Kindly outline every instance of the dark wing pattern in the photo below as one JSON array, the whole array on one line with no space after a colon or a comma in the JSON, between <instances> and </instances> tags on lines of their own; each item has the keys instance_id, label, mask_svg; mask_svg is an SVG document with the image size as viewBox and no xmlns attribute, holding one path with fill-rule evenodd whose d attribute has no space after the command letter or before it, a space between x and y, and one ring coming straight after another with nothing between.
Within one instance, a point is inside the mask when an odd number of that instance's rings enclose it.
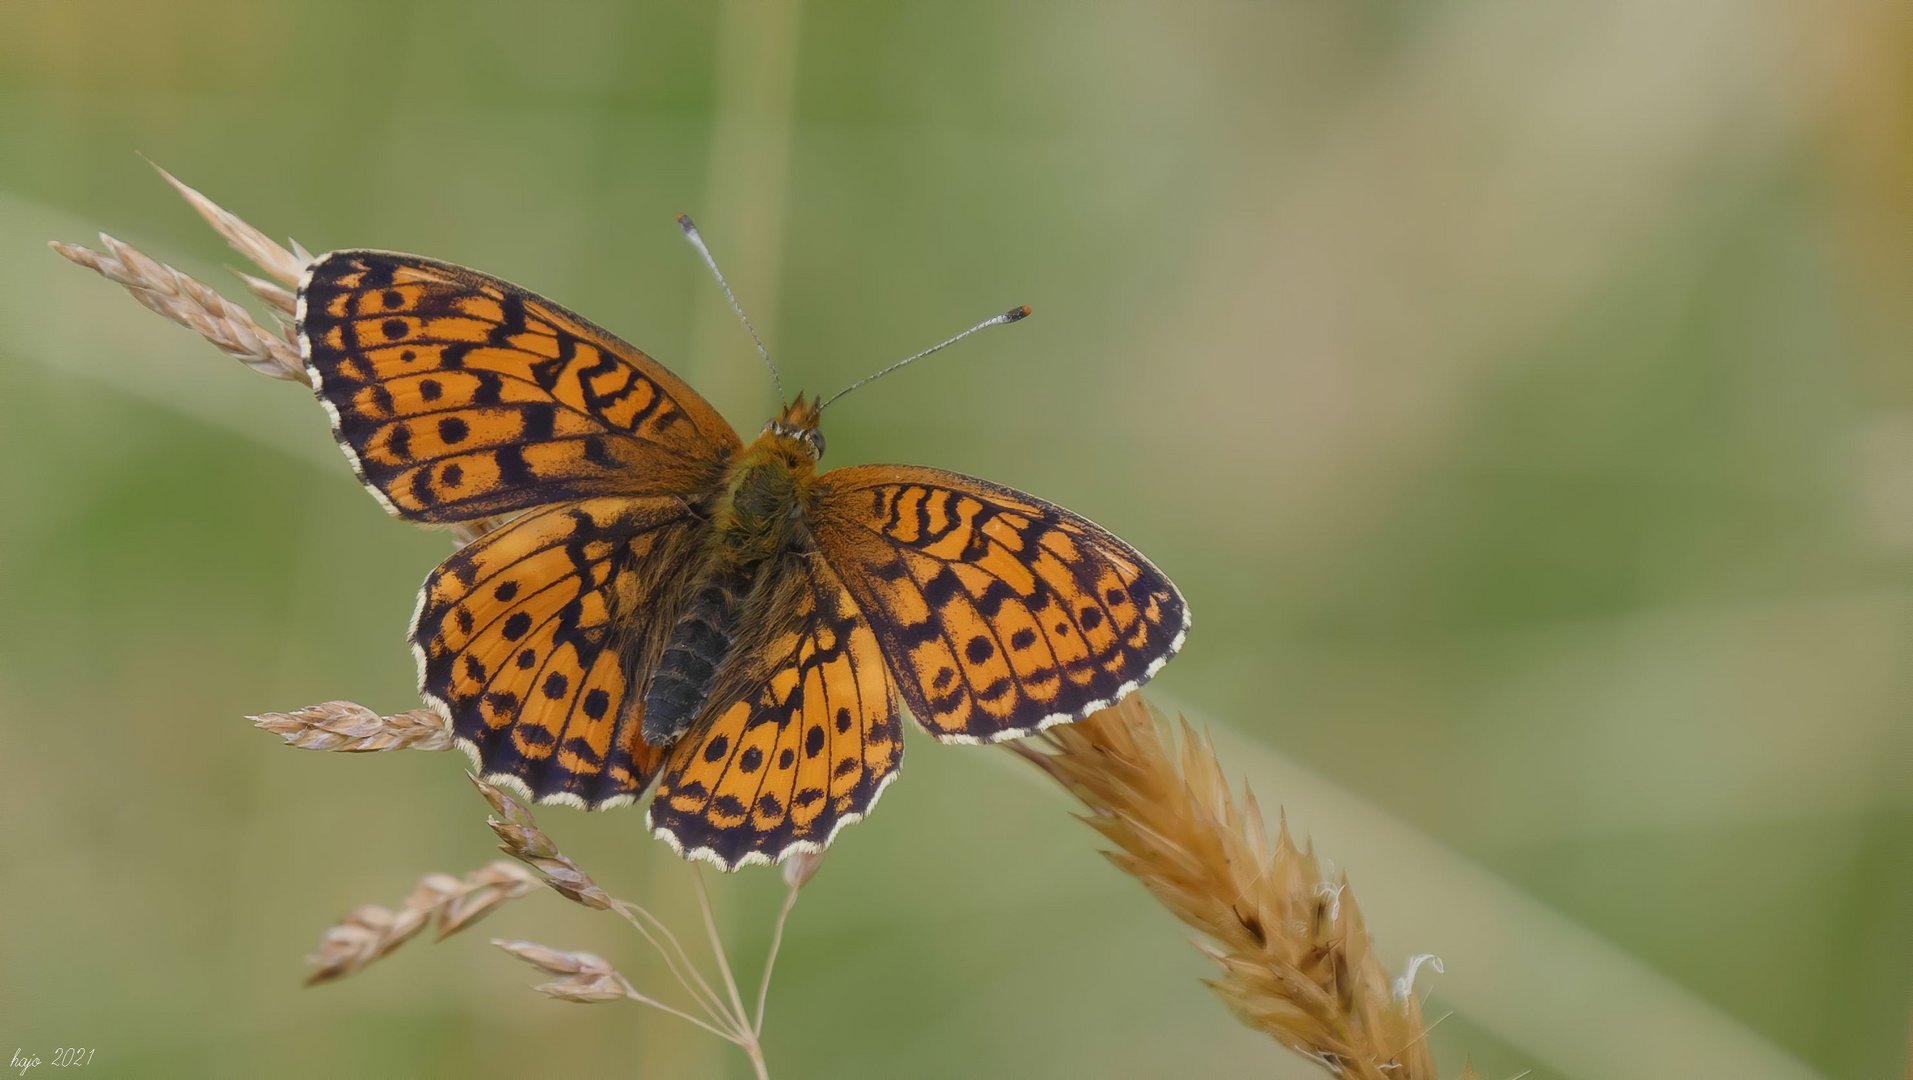
<instances>
[{"instance_id":1,"label":"dark wing pattern","mask_svg":"<svg viewBox=\"0 0 1913 1080\"><path fill-rule=\"evenodd\" d=\"M868 621L914 715L933 735L946 742L996 742L1076 720L1121 699L1156 673L1181 646L1188 626L1188 609L1174 585L1137 551L1092 522L1035 497L954 473L912 466L861 466L825 473L811 523L818 549L843 582Z\"/></svg>"},{"instance_id":2,"label":"dark wing pattern","mask_svg":"<svg viewBox=\"0 0 1913 1080\"><path fill-rule=\"evenodd\" d=\"M328 253L310 266L297 294L297 334L314 387L333 420L335 435L362 481L392 514L420 522L449 523L515 512L532 506L609 494L647 495L697 493L713 482L740 443L734 431L694 390L644 353L563 308L501 280L459 267L407 255L350 250Z\"/></svg>"},{"instance_id":3,"label":"dark wing pattern","mask_svg":"<svg viewBox=\"0 0 1913 1080\"><path fill-rule=\"evenodd\" d=\"M763 606L764 616L734 651L702 717L670 749L647 819L654 832L687 858L707 860L727 870L746 864L775 862L798 852L822 850L840 829L867 814L897 770L903 750L894 689L875 636L830 568L812 556L786 555Z\"/></svg>"},{"instance_id":4,"label":"dark wing pattern","mask_svg":"<svg viewBox=\"0 0 1913 1080\"><path fill-rule=\"evenodd\" d=\"M592 810L632 802L656 772L664 751L641 740L641 675L661 647L676 590L668 587L692 565L698 523L677 499L611 497L552 506L525 514L457 552L426 579L410 634L420 666L421 695L450 720L458 740L487 780L512 787L541 802L560 802Z\"/></svg>"}]
</instances>

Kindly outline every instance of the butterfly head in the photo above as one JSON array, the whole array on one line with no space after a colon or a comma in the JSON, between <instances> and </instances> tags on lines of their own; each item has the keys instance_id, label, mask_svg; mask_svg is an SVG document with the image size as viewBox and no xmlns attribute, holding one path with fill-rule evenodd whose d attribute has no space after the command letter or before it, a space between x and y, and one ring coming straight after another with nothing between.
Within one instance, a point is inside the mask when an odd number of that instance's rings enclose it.
<instances>
[{"instance_id":1,"label":"butterfly head","mask_svg":"<svg viewBox=\"0 0 1913 1080\"><path fill-rule=\"evenodd\" d=\"M801 393L765 427L764 435L797 444L812 462L820 459L824 451L825 441L819 427L821 406L817 398L807 398Z\"/></svg>"}]
</instances>

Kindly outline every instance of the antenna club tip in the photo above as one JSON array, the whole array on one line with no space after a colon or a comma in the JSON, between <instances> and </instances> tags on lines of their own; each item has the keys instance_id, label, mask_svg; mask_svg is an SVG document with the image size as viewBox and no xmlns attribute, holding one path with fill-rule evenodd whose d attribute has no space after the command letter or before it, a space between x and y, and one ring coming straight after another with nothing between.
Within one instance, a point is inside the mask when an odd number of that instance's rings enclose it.
<instances>
[{"instance_id":1,"label":"antenna club tip","mask_svg":"<svg viewBox=\"0 0 1913 1080\"><path fill-rule=\"evenodd\" d=\"M690 216L686 213L678 213L674 216L681 229L688 233L694 232L696 227Z\"/></svg>"},{"instance_id":2,"label":"antenna club tip","mask_svg":"<svg viewBox=\"0 0 1913 1080\"><path fill-rule=\"evenodd\" d=\"M1005 313L1006 322L1012 323L1028 317L1032 313L1032 309L1028 305L1024 305L1012 309Z\"/></svg>"}]
</instances>

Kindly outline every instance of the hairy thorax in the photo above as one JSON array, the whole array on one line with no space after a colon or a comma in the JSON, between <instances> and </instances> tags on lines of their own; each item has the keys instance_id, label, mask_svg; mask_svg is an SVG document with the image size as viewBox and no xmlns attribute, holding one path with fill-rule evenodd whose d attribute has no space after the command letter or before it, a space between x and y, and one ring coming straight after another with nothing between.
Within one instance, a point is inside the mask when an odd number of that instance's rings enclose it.
<instances>
[{"instance_id":1,"label":"hairy thorax","mask_svg":"<svg viewBox=\"0 0 1913 1080\"><path fill-rule=\"evenodd\" d=\"M739 455L726 478L725 488L712 514L719 557L745 562L761 561L786 551L808 549L810 541L805 521L815 482L815 462L800 440L767 431Z\"/></svg>"}]
</instances>

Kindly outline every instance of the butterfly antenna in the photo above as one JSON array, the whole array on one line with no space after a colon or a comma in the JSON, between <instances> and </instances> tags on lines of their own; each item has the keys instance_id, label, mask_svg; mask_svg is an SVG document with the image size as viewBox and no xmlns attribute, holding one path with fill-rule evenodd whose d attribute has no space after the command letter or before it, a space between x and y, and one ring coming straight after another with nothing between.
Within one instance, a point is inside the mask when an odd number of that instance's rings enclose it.
<instances>
[{"instance_id":1,"label":"butterfly antenna","mask_svg":"<svg viewBox=\"0 0 1913 1080\"><path fill-rule=\"evenodd\" d=\"M715 278L737 317L749 334L772 375L780 398L783 393L781 376L758 333L746 316L693 221L688 214L679 213L677 221L689 242L693 245Z\"/></svg>"},{"instance_id":2,"label":"butterfly antenna","mask_svg":"<svg viewBox=\"0 0 1913 1080\"><path fill-rule=\"evenodd\" d=\"M1019 306L982 322L943 341L860 379L828 398L819 407L819 411L850 392L897 370L915 361L937 352L989 327L1017 322L1031 314L1029 306Z\"/></svg>"}]
</instances>

